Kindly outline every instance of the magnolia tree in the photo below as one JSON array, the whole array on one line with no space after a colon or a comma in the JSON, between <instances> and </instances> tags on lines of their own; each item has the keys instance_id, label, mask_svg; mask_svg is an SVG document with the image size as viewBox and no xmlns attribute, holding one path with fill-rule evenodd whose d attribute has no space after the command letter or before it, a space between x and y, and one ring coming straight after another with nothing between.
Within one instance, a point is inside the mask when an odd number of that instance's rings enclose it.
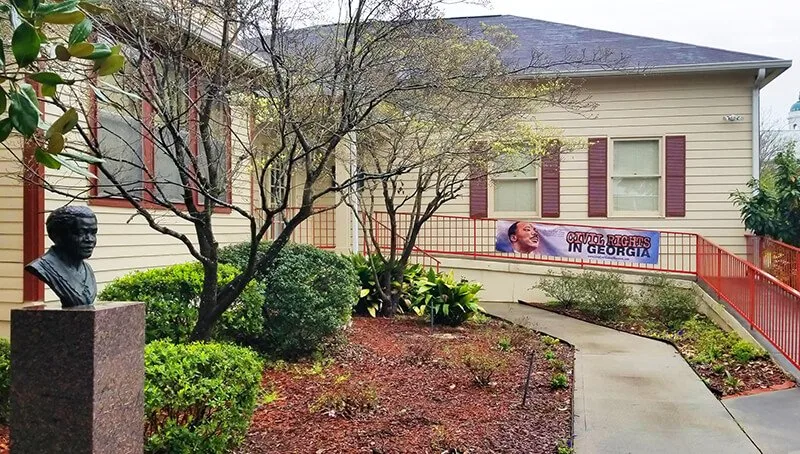
<instances>
[{"instance_id":1,"label":"magnolia tree","mask_svg":"<svg viewBox=\"0 0 800 454\"><path fill-rule=\"evenodd\" d=\"M69 143L69 150L81 149L96 160L97 179L86 188L39 181L46 189L77 199L101 198L130 207L154 230L179 240L205 270L194 339L208 339L216 322L260 270L269 269L297 226L312 215L319 201L373 180L383 180L423 167L412 163L345 176L333 170L345 142L401 122L380 112L402 107L409 117L423 120L430 104L414 102L445 87L453 87L450 93L469 92L469 85L480 81L480 71L451 71L467 64L437 57L458 44L452 30L438 20L437 1L356 0L341 3L337 25L307 27L309 15L279 0L211 0L203 2L137 0L108 2L115 13L96 27L96 46L119 41L120 47L109 47L113 55L125 55L128 64L112 78L100 74L95 83L104 90L88 90L81 84L64 85L54 96L52 103L66 115L73 109L88 121L72 126L82 143ZM249 230L250 248L246 265L233 280L221 286L218 281L218 221L220 215L242 219ZM252 178L255 211L231 195L249 193ZM55 62L65 74L73 68L65 62ZM271 231L273 241L259 248Z\"/></svg>"},{"instance_id":2,"label":"magnolia tree","mask_svg":"<svg viewBox=\"0 0 800 454\"><path fill-rule=\"evenodd\" d=\"M89 175L79 162L96 162L95 158L80 152L65 150L65 135L78 124L78 115L74 109L68 109L50 125L41 122L40 98L44 103L55 97L58 86L69 86L77 83L92 84L93 77L113 74L122 68L125 59L119 54L119 46L86 42L92 30L92 20L89 16L111 12L106 8L92 1L69 0L55 1L15 0L0 2L0 12L6 19L0 27L0 75L5 83L0 88L0 114L8 113L6 117L0 120L0 140L5 148L21 162L27 160L19 148L5 143L15 130L28 143L35 161L49 168L58 169L64 166L77 172ZM62 62L70 62L73 67L67 74L54 71L53 67ZM38 93L32 84L38 84Z\"/></svg>"}]
</instances>

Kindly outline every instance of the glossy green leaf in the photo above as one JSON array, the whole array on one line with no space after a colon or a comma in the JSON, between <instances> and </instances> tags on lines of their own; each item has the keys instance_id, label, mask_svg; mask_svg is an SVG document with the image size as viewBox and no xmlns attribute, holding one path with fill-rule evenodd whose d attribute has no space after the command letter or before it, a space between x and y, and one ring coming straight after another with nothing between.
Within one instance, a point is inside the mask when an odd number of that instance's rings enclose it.
<instances>
[{"instance_id":1,"label":"glossy green leaf","mask_svg":"<svg viewBox=\"0 0 800 454\"><path fill-rule=\"evenodd\" d=\"M5 90L1 87L0 88L0 114L4 113L7 107L7 94Z\"/></svg>"},{"instance_id":2,"label":"glossy green leaf","mask_svg":"<svg viewBox=\"0 0 800 454\"><path fill-rule=\"evenodd\" d=\"M55 73L51 72L40 72L34 74L30 76L30 79L40 83L54 86L60 84L71 84L71 80L70 82L65 81L61 76Z\"/></svg>"},{"instance_id":3,"label":"glossy green leaf","mask_svg":"<svg viewBox=\"0 0 800 454\"><path fill-rule=\"evenodd\" d=\"M37 129L39 118L39 111L38 106L31 102L28 96L20 91L10 93L11 104L9 110L9 117L14 127L25 137L31 137Z\"/></svg>"},{"instance_id":4,"label":"glossy green leaf","mask_svg":"<svg viewBox=\"0 0 800 454\"><path fill-rule=\"evenodd\" d=\"M104 160L85 153L74 151L63 151L60 155L71 159L75 161L83 162L91 164L97 164L105 162Z\"/></svg>"},{"instance_id":5,"label":"glossy green leaf","mask_svg":"<svg viewBox=\"0 0 800 454\"><path fill-rule=\"evenodd\" d=\"M72 56L80 58L84 58L91 54L94 50L94 46L90 43L82 42L83 43L78 43L70 46L68 49L69 52Z\"/></svg>"},{"instance_id":6,"label":"glossy green leaf","mask_svg":"<svg viewBox=\"0 0 800 454\"><path fill-rule=\"evenodd\" d=\"M13 4L15 5L17 9L27 12L33 10L34 6L34 1L32 0L13 0Z\"/></svg>"},{"instance_id":7,"label":"glossy green leaf","mask_svg":"<svg viewBox=\"0 0 800 454\"><path fill-rule=\"evenodd\" d=\"M88 17L82 21L74 25L70 33L68 41L69 45L73 45L85 41L89 37L91 33L93 28L92 22Z\"/></svg>"},{"instance_id":8,"label":"glossy green leaf","mask_svg":"<svg viewBox=\"0 0 800 454\"><path fill-rule=\"evenodd\" d=\"M59 2L50 2L39 5L36 9L37 14L44 16L54 14L58 14L69 13L77 11L78 0L66 0Z\"/></svg>"},{"instance_id":9,"label":"glossy green leaf","mask_svg":"<svg viewBox=\"0 0 800 454\"><path fill-rule=\"evenodd\" d=\"M38 58L41 44L41 41L34 27L26 22L22 22L15 30L12 37L12 52L19 66L23 67L32 63Z\"/></svg>"},{"instance_id":10,"label":"glossy green leaf","mask_svg":"<svg viewBox=\"0 0 800 454\"><path fill-rule=\"evenodd\" d=\"M70 108L49 127L44 136L49 139L51 137L56 134L60 134L64 135L77 125L78 121L78 114L74 108Z\"/></svg>"},{"instance_id":11,"label":"glossy green leaf","mask_svg":"<svg viewBox=\"0 0 800 454\"><path fill-rule=\"evenodd\" d=\"M68 158L63 154L52 155L53 159L60 163L64 167L73 172L90 179L94 179L97 177L94 175L85 168L78 165L73 161Z\"/></svg>"},{"instance_id":12,"label":"glossy green leaf","mask_svg":"<svg viewBox=\"0 0 800 454\"><path fill-rule=\"evenodd\" d=\"M94 45L93 52L84 58L92 60L101 60L106 58L112 55L111 47L103 43L99 43Z\"/></svg>"},{"instance_id":13,"label":"glossy green leaf","mask_svg":"<svg viewBox=\"0 0 800 454\"><path fill-rule=\"evenodd\" d=\"M69 51L65 46L61 45L57 45L55 49L56 58L61 61L69 61L71 57L71 55Z\"/></svg>"},{"instance_id":14,"label":"glossy green leaf","mask_svg":"<svg viewBox=\"0 0 800 454\"><path fill-rule=\"evenodd\" d=\"M41 148L37 148L35 151L35 157L36 161L40 163L46 167L57 170L61 168L61 163L52 155L47 152Z\"/></svg>"},{"instance_id":15,"label":"glossy green leaf","mask_svg":"<svg viewBox=\"0 0 800 454\"><path fill-rule=\"evenodd\" d=\"M48 142L47 151L48 153L56 155L62 152L64 148L65 142L64 136L59 133L54 133L50 138Z\"/></svg>"},{"instance_id":16,"label":"glossy green leaf","mask_svg":"<svg viewBox=\"0 0 800 454\"><path fill-rule=\"evenodd\" d=\"M74 12L54 14L48 15L43 18L43 22L54 24L75 24L79 23L84 20L86 16L83 12L79 11L74 11Z\"/></svg>"},{"instance_id":17,"label":"glossy green leaf","mask_svg":"<svg viewBox=\"0 0 800 454\"><path fill-rule=\"evenodd\" d=\"M368 296L370 294L370 290L368 289L361 289L359 296L361 298Z\"/></svg>"},{"instance_id":18,"label":"glossy green leaf","mask_svg":"<svg viewBox=\"0 0 800 454\"><path fill-rule=\"evenodd\" d=\"M41 87L41 92L42 96L47 97L54 97L56 94L56 85L42 84Z\"/></svg>"},{"instance_id":19,"label":"glossy green leaf","mask_svg":"<svg viewBox=\"0 0 800 454\"><path fill-rule=\"evenodd\" d=\"M0 120L0 142L5 141L9 136L13 128L13 125L9 117L4 119Z\"/></svg>"},{"instance_id":20,"label":"glossy green leaf","mask_svg":"<svg viewBox=\"0 0 800 454\"><path fill-rule=\"evenodd\" d=\"M19 84L19 89L33 104L38 109L39 104L38 103L38 98L35 90L31 85L26 83L21 83L23 84Z\"/></svg>"},{"instance_id":21,"label":"glossy green leaf","mask_svg":"<svg viewBox=\"0 0 800 454\"><path fill-rule=\"evenodd\" d=\"M376 307L374 306L368 306L367 309L371 317L375 318L376 316Z\"/></svg>"},{"instance_id":22,"label":"glossy green leaf","mask_svg":"<svg viewBox=\"0 0 800 454\"><path fill-rule=\"evenodd\" d=\"M124 58L120 55L112 55L103 62L98 70L98 75L103 76L113 74L122 69L125 63Z\"/></svg>"}]
</instances>

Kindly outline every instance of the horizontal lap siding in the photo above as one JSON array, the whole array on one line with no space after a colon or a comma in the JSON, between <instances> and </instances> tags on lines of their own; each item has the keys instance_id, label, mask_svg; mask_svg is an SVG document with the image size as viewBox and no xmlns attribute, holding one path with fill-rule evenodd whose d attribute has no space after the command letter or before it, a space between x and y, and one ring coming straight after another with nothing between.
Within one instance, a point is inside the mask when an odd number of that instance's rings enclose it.
<instances>
[{"instance_id":1,"label":"horizontal lap siding","mask_svg":"<svg viewBox=\"0 0 800 454\"><path fill-rule=\"evenodd\" d=\"M21 304L23 300L23 188L19 178L21 170L20 165L8 150L2 149L0 153L0 206L0 337L8 337L9 332L8 323L10 309ZM6 143L11 147L17 148L13 138Z\"/></svg>"},{"instance_id":2,"label":"horizontal lap siding","mask_svg":"<svg viewBox=\"0 0 800 454\"><path fill-rule=\"evenodd\" d=\"M737 209L730 201L730 192L744 190L751 175L751 79L749 74L694 77L687 76L589 79L583 85L598 105L588 118L562 111L551 109L536 113L535 118L550 126L563 128L566 137L587 139L591 137L660 137L668 135L686 135L686 216L681 218L588 218L587 150L578 150L564 154L561 164L561 216L552 222L575 223L697 232L737 253L744 253L744 229ZM740 122L724 122L722 116L736 113L744 117ZM463 208L459 214L467 215L469 211Z\"/></svg>"}]
</instances>

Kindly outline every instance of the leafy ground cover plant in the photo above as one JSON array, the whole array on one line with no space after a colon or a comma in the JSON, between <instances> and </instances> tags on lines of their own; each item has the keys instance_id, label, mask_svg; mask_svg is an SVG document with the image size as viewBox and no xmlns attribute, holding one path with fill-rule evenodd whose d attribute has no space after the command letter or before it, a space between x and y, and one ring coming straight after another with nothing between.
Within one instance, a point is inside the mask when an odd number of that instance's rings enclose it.
<instances>
[{"instance_id":1,"label":"leafy ground cover plant","mask_svg":"<svg viewBox=\"0 0 800 454\"><path fill-rule=\"evenodd\" d=\"M415 283L416 295L412 308L418 316L432 316L434 323L452 326L457 326L472 318L477 314L485 312L479 304L478 293L482 288L481 283L462 280L456 280L452 273L437 273L432 268L426 273L422 274Z\"/></svg>"}]
</instances>

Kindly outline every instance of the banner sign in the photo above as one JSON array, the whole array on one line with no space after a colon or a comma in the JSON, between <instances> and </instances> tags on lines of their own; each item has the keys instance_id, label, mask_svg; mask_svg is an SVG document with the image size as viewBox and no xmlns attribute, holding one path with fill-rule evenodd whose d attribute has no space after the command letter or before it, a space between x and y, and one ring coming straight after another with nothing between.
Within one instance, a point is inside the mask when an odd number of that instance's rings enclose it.
<instances>
[{"instance_id":1,"label":"banner sign","mask_svg":"<svg viewBox=\"0 0 800 454\"><path fill-rule=\"evenodd\" d=\"M660 233L654 231L632 230L545 224L523 221L502 220L496 222L496 251L503 252L584 259L609 260L623 262L650 264L658 263Z\"/></svg>"}]
</instances>

